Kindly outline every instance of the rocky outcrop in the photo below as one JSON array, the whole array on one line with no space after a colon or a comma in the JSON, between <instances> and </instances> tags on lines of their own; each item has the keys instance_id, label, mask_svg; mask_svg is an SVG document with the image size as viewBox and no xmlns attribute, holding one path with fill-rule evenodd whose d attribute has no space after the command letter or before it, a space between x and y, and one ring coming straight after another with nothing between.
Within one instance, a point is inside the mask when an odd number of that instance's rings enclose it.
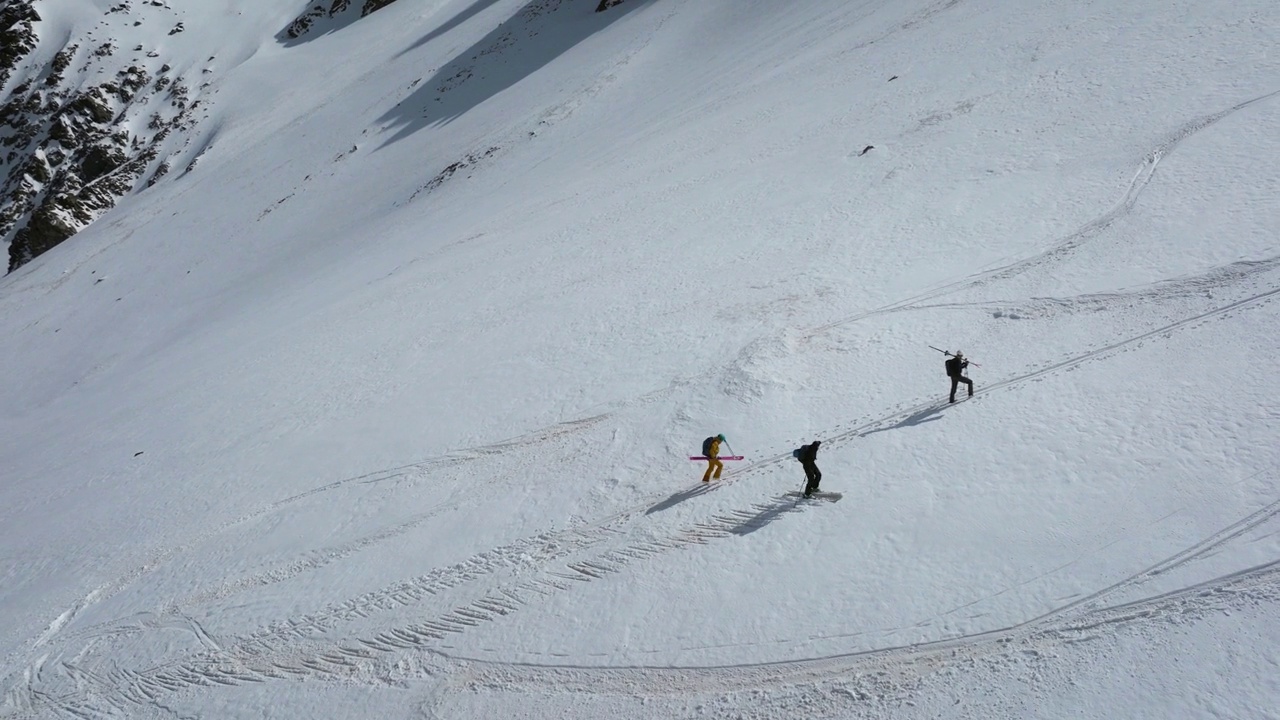
<instances>
[{"instance_id":1,"label":"rocky outcrop","mask_svg":"<svg viewBox=\"0 0 1280 720\"><path fill-rule=\"evenodd\" d=\"M357 5L360 9L359 17L364 17L395 2L395 0L364 0L362 4L359 0L332 0L327 6L323 3L317 3L293 20L282 32L283 37L292 40L300 39L316 30L323 20L336 19L353 12Z\"/></svg>"},{"instance_id":2,"label":"rocky outcrop","mask_svg":"<svg viewBox=\"0 0 1280 720\"><path fill-rule=\"evenodd\" d=\"M20 61L36 48L36 35L32 24L41 20L33 5L31 0L4 0L0 5L0 90L6 86L14 70Z\"/></svg>"},{"instance_id":3,"label":"rocky outcrop","mask_svg":"<svg viewBox=\"0 0 1280 720\"><path fill-rule=\"evenodd\" d=\"M173 148L174 135L194 129L199 101L190 99L191 91L154 52L145 52L145 58L160 65L148 67L123 58L113 42L72 43L61 49L45 64L30 60L38 43L39 18L27 2L9 3L0 10L0 21L17 18L6 33L17 34L17 45L4 44L2 73L16 81L0 106L0 239L8 243L10 272L74 235L110 208L126 193L153 184L169 170L170 160L164 152ZM105 67L111 80L87 84L86 79ZM120 3L106 14L129 13L129 3Z\"/></svg>"}]
</instances>

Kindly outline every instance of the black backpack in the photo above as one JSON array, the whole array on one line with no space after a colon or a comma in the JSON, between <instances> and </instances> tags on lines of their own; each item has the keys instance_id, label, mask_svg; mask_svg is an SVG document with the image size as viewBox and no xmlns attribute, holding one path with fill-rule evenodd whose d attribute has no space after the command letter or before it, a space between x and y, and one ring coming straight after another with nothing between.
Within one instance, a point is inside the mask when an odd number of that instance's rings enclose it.
<instances>
[{"instance_id":1,"label":"black backpack","mask_svg":"<svg viewBox=\"0 0 1280 720\"><path fill-rule=\"evenodd\" d=\"M951 377L960 375L963 369L963 364L961 359L952 356L945 361L946 374Z\"/></svg>"},{"instance_id":2,"label":"black backpack","mask_svg":"<svg viewBox=\"0 0 1280 720\"><path fill-rule=\"evenodd\" d=\"M799 448L793 450L792 455L798 460L803 463L810 462L815 462L816 458L816 453L821 441L815 441L814 443L803 445Z\"/></svg>"},{"instance_id":3,"label":"black backpack","mask_svg":"<svg viewBox=\"0 0 1280 720\"><path fill-rule=\"evenodd\" d=\"M705 456L709 456L711 452L711 448L712 444L717 438L713 436L705 439L702 445L702 454Z\"/></svg>"}]
</instances>

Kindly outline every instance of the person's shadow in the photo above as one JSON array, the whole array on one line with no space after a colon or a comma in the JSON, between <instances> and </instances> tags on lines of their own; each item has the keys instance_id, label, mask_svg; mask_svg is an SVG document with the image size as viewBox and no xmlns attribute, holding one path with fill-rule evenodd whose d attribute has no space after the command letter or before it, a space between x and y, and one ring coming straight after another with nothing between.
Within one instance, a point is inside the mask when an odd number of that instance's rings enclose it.
<instances>
[{"instance_id":1,"label":"person's shadow","mask_svg":"<svg viewBox=\"0 0 1280 720\"><path fill-rule=\"evenodd\" d=\"M448 123L533 74L595 33L647 4L648 0L627 0L602 12L594 12L596 3L561 0L530 0L525 6L487 35L423 80L412 94L383 115L379 121L397 130L383 147L403 139L428 126ZM471 7L432 31L403 51L403 55L438 37L491 4L495 0L478 0Z\"/></svg>"},{"instance_id":2,"label":"person's shadow","mask_svg":"<svg viewBox=\"0 0 1280 720\"><path fill-rule=\"evenodd\" d=\"M797 502L785 494L771 499L769 503L755 505L756 513L743 519L739 524L729 530L733 534L741 536L749 534L761 529L788 512L798 510Z\"/></svg>"},{"instance_id":3,"label":"person's shadow","mask_svg":"<svg viewBox=\"0 0 1280 720\"><path fill-rule=\"evenodd\" d=\"M941 419L940 413L947 406L943 405L935 405L912 414L895 424L890 426L874 429L863 433L858 437L866 437L872 434L909 427L917 426L929 422L937 421Z\"/></svg>"},{"instance_id":4,"label":"person's shadow","mask_svg":"<svg viewBox=\"0 0 1280 720\"><path fill-rule=\"evenodd\" d=\"M680 503L706 493L711 489L711 483L700 483L699 485L676 493L672 495L668 498L656 504L648 509L645 514L649 515L666 510Z\"/></svg>"}]
</instances>

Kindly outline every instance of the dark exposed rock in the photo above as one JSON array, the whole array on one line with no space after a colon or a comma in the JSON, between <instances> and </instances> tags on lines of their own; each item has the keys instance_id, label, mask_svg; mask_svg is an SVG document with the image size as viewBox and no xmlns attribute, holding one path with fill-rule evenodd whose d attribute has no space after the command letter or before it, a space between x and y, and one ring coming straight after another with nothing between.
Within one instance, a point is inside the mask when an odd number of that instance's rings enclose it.
<instances>
[{"instance_id":1,"label":"dark exposed rock","mask_svg":"<svg viewBox=\"0 0 1280 720\"><path fill-rule=\"evenodd\" d=\"M32 206L26 225L17 231L11 244L9 270L13 270L62 242L93 221L96 216L113 205L119 196L130 190L139 175L155 156L154 148L130 160L116 147L105 143L92 146L85 154L78 173L60 172L44 195L42 202L37 202L33 192L20 193ZM96 174L88 183L81 178ZM0 215L0 222L14 219ZM111 141L122 142L118 133Z\"/></svg>"},{"instance_id":2,"label":"dark exposed rock","mask_svg":"<svg viewBox=\"0 0 1280 720\"><path fill-rule=\"evenodd\" d=\"M362 9L362 17L370 14L391 4L394 0L366 0Z\"/></svg>"},{"instance_id":3,"label":"dark exposed rock","mask_svg":"<svg viewBox=\"0 0 1280 720\"><path fill-rule=\"evenodd\" d=\"M123 151L113 144L99 143L91 146L86 150L81 161L81 178L86 182L91 182L113 171L123 164L127 158Z\"/></svg>"},{"instance_id":4,"label":"dark exposed rock","mask_svg":"<svg viewBox=\"0 0 1280 720\"><path fill-rule=\"evenodd\" d=\"M0 242L9 241L9 270L13 270L75 234L115 204L122 195L157 182L171 171L170 160L158 161L162 144L174 131L189 132L198 123L193 113L199 103L166 63L155 78L147 66L118 59L114 42L92 43L86 53L75 43L62 48L43 66L28 61L40 41L38 19L30 0L0 0L0 55L0 85L5 85L13 74L21 73L21 79L0 99ZM96 65L98 74L115 72L112 80L94 85L84 83ZM129 13L130 2L120 2L106 13ZM156 110L155 97L166 92L169 107Z\"/></svg>"},{"instance_id":5,"label":"dark exposed rock","mask_svg":"<svg viewBox=\"0 0 1280 720\"><path fill-rule=\"evenodd\" d=\"M114 117L115 113L106 97L107 88L101 86L89 90L67 105L67 110L73 113L86 115L92 121L98 123L107 123Z\"/></svg>"},{"instance_id":6,"label":"dark exposed rock","mask_svg":"<svg viewBox=\"0 0 1280 720\"><path fill-rule=\"evenodd\" d=\"M60 144L69 148L75 148L78 144L78 140L73 126L70 120L65 116L61 116L54 120L49 130L49 137L54 140L58 141Z\"/></svg>"},{"instance_id":7,"label":"dark exposed rock","mask_svg":"<svg viewBox=\"0 0 1280 720\"><path fill-rule=\"evenodd\" d=\"M326 15L325 11L322 6L315 6L293 20L284 30L284 35L290 39L296 39L301 37L308 33L314 24L316 20Z\"/></svg>"},{"instance_id":8,"label":"dark exposed rock","mask_svg":"<svg viewBox=\"0 0 1280 720\"><path fill-rule=\"evenodd\" d=\"M37 40L33 24L41 20L33 5L32 0L12 0L0 6L0 90L6 85L18 63L35 49Z\"/></svg>"},{"instance_id":9,"label":"dark exposed rock","mask_svg":"<svg viewBox=\"0 0 1280 720\"><path fill-rule=\"evenodd\" d=\"M74 197L68 196L44 203L33 212L27 225L18 232L11 247L10 258L10 271L45 252L73 235L79 228L74 219L76 215L82 213L82 209Z\"/></svg>"},{"instance_id":10,"label":"dark exposed rock","mask_svg":"<svg viewBox=\"0 0 1280 720\"><path fill-rule=\"evenodd\" d=\"M169 173L171 169L171 165L166 161L161 163L147 182L147 187L151 187Z\"/></svg>"},{"instance_id":11,"label":"dark exposed rock","mask_svg":"<svg viewBox=\"0 0 1280 720\"><path fill-rule=\"evenodd\" d=\"M55 56L51 64L51 70L53 75L60 77L70 64L79 46L73 44L58 52Z\"/></svg>"},{"instance_id":12,"label":"dark exposed rock","mask_svg":"<svg viewBox=\"0 0 1280 720\"><path fill-rule=\"evenodd\" d=\"M33 156L28 162L24 168L25 173L37 182L44 184L48 183L51 179L51 169L46 160L37 156Z\"/></svg>"},{"instance_id":13,"label":"dark exposed rock","mask_svg":"<svg viewBox=\"0 0 1280 720\"><path fill-rule=\"evenodd\" d=\"M51 87L57 86L62 81L64 72L70 64L73 59L75 54L78 49L78 45L71 45L58 52L55 56L50 67L50 73L45 80L45 85Z\"/></svg>"},{"instance_id":14,"label":"dark exposed rock","mask_svg":"<svg viewBox=\"0 0 1280 720\"><path fill-rule=\"evenodd\" d=\"M462 159L447 166L423 186L414 192L408 199L412 200L424 193L430 193L441 186L460 171L473 167L482 161L495 155L501 148L493 146L481 153L469 153Z\"/></svg>"},{"instance_id":15,"label":"dark exposed rock","mask_svg":"<svg viewBox=\"0 0 1280 720\"><path fill-rule=\"evenodd\" d=\"M318 21L327 18L334 18L345 13L351 9L351 0L331 0L327 7L322 2L314 4L296 18L282 31L282 35L289 39L298 39L310 33L315 27ZM393 3L396 0L365 0L360 7L360 17L364 17Z\"/></svg>"},{"instance_id":16,"label":"dark exposed rock","mask_svg":"<svg viewBox=\"0 0 1280 720\"><path fill-rule=\"evenodd\" d=\"M144 70L136 66L132 66L126 70L119 73L120 79L120 87L129 94L126 100L131 98L143 87L150 81L150 75Z\"/></svg>"}]
</instances>

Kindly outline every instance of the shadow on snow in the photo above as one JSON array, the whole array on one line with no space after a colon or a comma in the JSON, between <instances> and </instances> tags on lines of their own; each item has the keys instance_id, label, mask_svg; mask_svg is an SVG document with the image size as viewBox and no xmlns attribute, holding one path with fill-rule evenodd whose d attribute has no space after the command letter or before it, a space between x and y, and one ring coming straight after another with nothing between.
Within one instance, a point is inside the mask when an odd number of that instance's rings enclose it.
<instances>
[{"instance_id":1,"label":"shadow on snow","mask_svg":"<svg viewBox=\"0 0 1280 720\"><path fill-rule=\"evenodd\" d=\"M437 28L427 34L397 55L401 56L408 53L447 33L496 3L499 0L478 0L471 5Z\"/></svg>"},{"instance_id":2,"label":"shadow on snow","mask_svg":"<svg viewBox=\"0 0 1280 720\"><path fill-rule=\"evenodd\" d=\"M331 16L326 8L333 8L327 1L323 3L306 3L307 9L296 19L276 33L275 40L286 47L296 47L321 38L327 35L338 32L359 20L362 16L359 8L348 6L339 10ZM290 37L289 30L306 17L311 18L306 24L302 34L296 37Z\"/></svg>"},{"instance_id":3,"label":"shadow on snow","mask_svg":"<svg viewBox=\"0 0 1280 720\"><path fill-rule=\"evenodd\" d=\"M768 503L758 504L753 507L758 511L753 515L744 518L742 522L728 531L734 534L745 535L758 531L783 515L801 508L795 499L784 494L771 499Z\"/></svg>"},{"instance_id":4,"label":"shadow on snow","mask_svg":"<svg viewBox=\"0 0 1280 720\"><path fill-rule=\"evenodd\" d=\"M872 434L915 426L930 422L936 421L941 419L941 412L947 405L936 405L912 414L895 424L887 427L878 428L867 431L861 434L860 437L866 437Z\"/></svg>"},{"instance_id":5,"label":"shadow on snow","mask_svg":"<svg viewBox=\"0 0 1280 720\"><path fill-rule=\"evenodd\" d=\"M676 493L672 495L668 498L656 504L648 509L645 514L648 515L666 510L680 503L706 493L711 489L711 483L700 483L699 485Z\"/></svg>"},{"instance_id":6,"label":"shadow on snow","mask_svg":"<svg viewBox=\"0 0 1280 720\"><path fill-rule=\"evenodd\" d=\"M530 0L525 6L483 38L438 69L409 96L378 120L397 131L382 147L401 140L426 127L448 123L531 75L592 35L645 4L647 0L630 0L600 13L594 12L595 0ZM401 53L406 53L436 38L492 4L493 0L479 0L473 6L428 34Z\"/></svg>"}]
</instances>

